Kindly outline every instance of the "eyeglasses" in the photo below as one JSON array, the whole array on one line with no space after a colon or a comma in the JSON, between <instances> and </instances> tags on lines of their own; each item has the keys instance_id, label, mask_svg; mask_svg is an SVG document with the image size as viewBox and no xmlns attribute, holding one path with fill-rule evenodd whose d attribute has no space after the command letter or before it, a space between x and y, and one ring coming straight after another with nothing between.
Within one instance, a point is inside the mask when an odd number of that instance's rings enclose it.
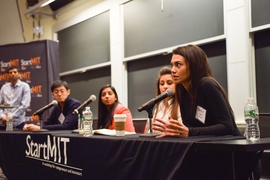
<instances>
[{"instance_id":1,"label":"eyeglasses","mask_svg":"<svg viewBox=\"0 0 270 180\"><path fill-rule=\"evenodd\" d=\"M53 94L60 94L58 93L62 94L66 92L66 90L57 90L53 91Z\"/></svg>"}]
</instances>

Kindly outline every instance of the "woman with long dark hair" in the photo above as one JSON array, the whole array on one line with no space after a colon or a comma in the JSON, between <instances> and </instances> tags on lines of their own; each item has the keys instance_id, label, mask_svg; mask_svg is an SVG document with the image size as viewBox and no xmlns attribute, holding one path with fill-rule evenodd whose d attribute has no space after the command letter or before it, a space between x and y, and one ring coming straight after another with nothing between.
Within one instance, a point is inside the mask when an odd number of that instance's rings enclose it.
<instances>
[{"instance_id":1,"label":"woman with long dark hair","mask_svg":"<svg viewBox=\"0 0 270 180\"><path fill-rule=\"evenodd\" d=\"M172 75L174 80L177 85L176 90L177 96L180 106L182 119L183 123L179 123L178 121L171 118L169 122L158 119L153 125L153 129L163 132L163 134L158 137L169 136L184 137L202 135L242 135L236 125L233 111L229 103L226 93L222 87L215 79L212 74L210 66L207 60L207 56L203 50L197 46L193 45L189 45L187 46L179 47L173 50L173 55L171 59Z\"/></svg>"},{"instance_id":2,"label":"woman with long dark hair","mask_svg":"<svg viewBox=\"0 0 270 180\"><path fill-rule=\"evenodd\" d=\"M222 87L213 76L205 53L202 49L195 45L187 45L174 49L172 53L171 64L172 68L171 70L173 79L177 85L176 86L177 99L180 105L182 119L183 123L181 123L177 120L170 118L168 122L161 119L155 119L153 126L153 130L161 131L162 135L156 136L159 138L167 136L182 137L209 135L219 136L226 135L243 136L236 125L233 111L229 103L227 95ZM193 168L195 169L199 169L203 172L209 171L207 170L208 164L214 163L210 160L220 158L220 161L224 161L227 157L228 153L220 153L216 154L212 151L204 152L199 151L193 154L193 161L194 159ZM209 178L203 177L206 179L214 179L215 176L219 170L227 168L226 163L215 167L220 167L215 170L211 169L209 173ZM259 161L250 176L254 176L254 179L259 179L261 172L261 165ZM191 175L195 177L190 179L198 179L202 178L199 173ZM245 158L245 154L238 154L238 159ZM209 160L205 162L200 161L201 156L202 157Z\"/></svg>"},{"instance_id":3,"label":"woman with long dark hair","mask_svg":"<svg viewBox=\"0 0 270 180\"><path fill-rule=\"evenodd\" d=\"M114 124L114 117L113 119L114 114L126 114L126 131L131 132L135 132L135 128L134 128L132 116L130 110L119 102L117 93L114 87L109 84L107 84L100 89L99 94L98 113L98 128L101 129L105 128L106 129L115 129Z\"/></svg>"}]
</instances>

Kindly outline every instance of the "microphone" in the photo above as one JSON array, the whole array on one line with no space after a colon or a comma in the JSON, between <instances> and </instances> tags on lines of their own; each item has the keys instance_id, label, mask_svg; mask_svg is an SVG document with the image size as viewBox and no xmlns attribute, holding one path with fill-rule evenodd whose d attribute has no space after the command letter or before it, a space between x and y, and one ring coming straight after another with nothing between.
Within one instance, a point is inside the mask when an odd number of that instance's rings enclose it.
<instances>
[{"instance_id":1,"label":"microphone","mask_svg":"<svg viewBox=\"0 0 270 180\"><path fill-rule=\"evenodd\" d=\"M167 89L167 90L156 97L152 99L145 103L137 109L140 112L144 110L147 110L154 107L155 104L168 97L169 97L173 96L174 92L170 89Z\"/></svg>"},{"instance_id":2,"label":"microphone","mask_svg":"<svg viewBox=\"0 0 270 180\"><path fill-rule=\"evenodd\" d=\"M88 99L82 104L77 108L74 110L72 114L79 114L79 110L80 112L84 107L85 109L85 105L86 106L92 102L96 100L96 96L94 95L92 95L88 98L90 99Z\"/></svg>"},{"instance_id":3,"label":"microphone","mask_svg":"<svg viewBox=\"0 0 270 180\"><path fill-rule=\"evenodd\" d=\"M33 113L33 115L37 115L41 114L46 110L52 107L53 106L57 105L59 103L55 100L54 99L51 103L45 106Z\"/></svg>"}]
</instances>

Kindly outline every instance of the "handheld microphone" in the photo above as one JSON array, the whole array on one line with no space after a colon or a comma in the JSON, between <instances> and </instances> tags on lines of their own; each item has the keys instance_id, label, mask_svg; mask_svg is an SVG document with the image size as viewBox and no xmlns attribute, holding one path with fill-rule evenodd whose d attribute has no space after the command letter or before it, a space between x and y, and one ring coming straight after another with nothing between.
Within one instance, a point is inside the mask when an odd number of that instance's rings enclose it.
<instances>
[{"instance_id":1,"label":"handheld microphone","mask_svg":"<svg viewBox=\"0 0 270 180\"><path fill-rule=\"evenodd\" d=\"M90 99L88 99L82 104L77 108L74 110L72 114L80 114L78 113L86 107L84 106L86 106L92 102L96 100L96 96L94 95L92 95L88 98Z\"/></svg>"},{"instance_id":2,"label":"handheld microphone","mask_svg":"<svg viewBox=\"0 0 270 180\"><path fill-rule=\"evenodd\" d=\"M33 113L33 115L37 115L41 114L48 109L58 104L59 103L55 100L54 99L51 103L45 106Z\"/></svg>"},{"instance_id":3,"label":"handheld microphone","mask_svg":"<svg viewBox=\"0 0 270 180\"><path fill-rule=\"evenodd\" d=\"M167 89L167 90L156 97L152 99L145 103L137 109L140 112L144 110L149 110L149 109L154 107L155 104L168 97L169 97L173 96L174 92L170 89Z\"/></svg>"}]
</instances>

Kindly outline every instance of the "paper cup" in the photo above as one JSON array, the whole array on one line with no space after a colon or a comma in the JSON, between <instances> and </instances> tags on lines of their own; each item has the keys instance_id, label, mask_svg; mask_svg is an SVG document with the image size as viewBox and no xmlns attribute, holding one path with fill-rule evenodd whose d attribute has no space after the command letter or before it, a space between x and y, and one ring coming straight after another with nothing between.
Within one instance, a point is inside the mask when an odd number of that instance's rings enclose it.
<instances>
[{"instance_id":1,"label":"paper cup","mask_svg":"<svg viewBox=\"0 0 270 180\"><path fill-rule=\"evenodd\" d=\"M126 119L126 114L114 114L114 125L116 133L116 136L125 136Z\"/></svg>"}]
</instances>

